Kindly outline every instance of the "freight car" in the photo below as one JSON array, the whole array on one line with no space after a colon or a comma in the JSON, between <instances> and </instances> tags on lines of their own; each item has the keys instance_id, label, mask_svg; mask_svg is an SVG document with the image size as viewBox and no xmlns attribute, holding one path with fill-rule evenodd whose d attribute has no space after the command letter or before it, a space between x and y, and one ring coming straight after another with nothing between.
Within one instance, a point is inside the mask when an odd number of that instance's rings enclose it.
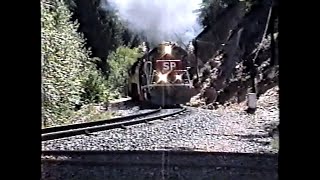
<instances>
[{"instance_id":1,"label":"freight car","mask_svg":"<svg viewBox=\"0 0 320 180\"><path fill-rule=\"evenodd\" d=\"M129 72L128 89L129 95L134 100L142 102L148 102L155 105L166 106L184 104L189 101L191 97L195 94L189 70L190 69L188 60L189 52L177 44L170 42L163 42L148 52L134 63Z\"/></svg>"}]
</instances>

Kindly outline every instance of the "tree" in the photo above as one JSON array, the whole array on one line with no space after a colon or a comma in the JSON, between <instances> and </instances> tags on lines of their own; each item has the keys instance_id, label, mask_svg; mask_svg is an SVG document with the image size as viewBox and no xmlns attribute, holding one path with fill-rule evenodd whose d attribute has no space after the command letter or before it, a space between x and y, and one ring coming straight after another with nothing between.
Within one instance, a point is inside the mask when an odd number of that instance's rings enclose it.
<instances>
[{"instance_id":1,"label":"tree","mask_svg":"<svg viewBox=\"0 0 320 180\"><path fill-rule=\"evenodd\" d=\"M80 101L80 97L84 90L84 82L87 78L90 71L93 68L89 58L90 52L84 48L84 38L77 32L78 24L74 23L70 21L71 13L62 0L51 0L45 1L41 0L41 27L42 73L42 84L43 120L46 126L54 121L64 121L68 117L66 112L71 109L72 109L75 104Z\"/></svg>"},{"instance_id":2,"label":"tree","mask_svg":"<svg viewBox=\"0 0 320 180\"><path fill-rule=\"evenodd\" d=\"M138 57L142 55L139 52L138 48L131 49L127 47L121 46L114 52L109 55L108 60L108 62L110 66L110 69L108 81L110 85L111 92L117 92L113 95L118 96L121 94L124 95L125 93L125 88L127 84L128 73L128 69L132 66L134 62L136 62Z\"/></svg>"},{"instance_id":3,"label":"tree","mask_svg":"<svg viewBox=\"0 0 320 180\"><path fill-rule=\"evenodd\" d=\"M82 32L87 40L87 47L90 47L92 50L92 57L98 57L102 60L97 61L97 66L106 77L109 69L107 62L107 58L110 53L116 50L119 46L123 44L122 38L124 31L124 27L118 18L115 11L110 8L106 9L106 8L102 9L100 6L102 0L74 0L76 6L72 6L74 13L74 19L76 19L80 22L79 31ZM108 4L105 5L108 6Z\"/></svg>"}]
</instances>

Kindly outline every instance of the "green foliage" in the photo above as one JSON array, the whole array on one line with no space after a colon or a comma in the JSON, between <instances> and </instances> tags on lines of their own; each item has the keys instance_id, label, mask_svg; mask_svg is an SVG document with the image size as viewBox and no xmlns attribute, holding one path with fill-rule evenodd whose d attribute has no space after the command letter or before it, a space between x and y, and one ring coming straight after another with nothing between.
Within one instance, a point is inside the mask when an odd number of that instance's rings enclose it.
<instances>
[{"instance_id":1,"label":"green foliage","mask_svg":"<svg viewBox=\"0 0 320 180\"><path fill-rule=\"evenodd\" d=\"M94 57L98 57L102 60L96 62L98 67L107 78L109 69L107 62L107 58L111 52L115 51L118 47L130 40L131 36L126 36L129 40L123 37L126 29L123 23L119 19L116 13L106 0L74 0L75 5L70 5L70 9L71 7L75 13L74 17L79 20L80 24L79 31L82 32L87 40L87 45L92 48L92 52ZM70 0L66 0L67 2L72 1Z\"/></svg>"},{"instance_id":2,"label":"green foliage","mask_svg":"<svg viewBox=\"0 0 320 180\"><path fill-rule=\"evenodd\" d=\"M118 113L103 110L100 106L98 106L95 104L87 104L89 105L85 105L78 111L70 111L70 118L69 123L75 123L84 122L95 121L104 119L109 119L120 114L116 114Z\"/></svg>"},{"instance_id":3,"label":"green foliage","mask_svg":"<svg viewBox=\"0 0 320 180\"><path fill-rule=\"evenodd\" d=\"M82 36L77 33L78 24L70 22L71 13L70 12L62 0L51 0L49 1L41 1L41 29L42 71L42 84L43 120L45 124L50 124L54 121L65 121L68 116L65 112L72 108L76 103L80 101L81 94L84 92L84 86L92 65L89 58L90 52L83 48L84 44L84 40Z\"/></svg>"},{"instance_id":4,"label":"green foliage","mask_svg":"<svg viewBox=\"0 0 320 180\"><path fill-rule=\"evenodd\" d=\"M84 92L81 97L82 97L82 101L86 103L86 104L91 103L107 102L108 100L109 94L107 83L105 79L103 77L100 72L95 69L93 70L92 70L88 77L88 78L84 83Z\"/></svg>"},{"instance_id":5,"label":"green foliage","mask_svg":"<svg viewBox=\"0 0 320 180\"><path fill-rule=\"evenodd\" d=\"M91 43L95 45L92 49L100 56L105 58L104 60L99 58L90 58L91 52L83 47L87 46L82 35L78 33L79 23L70 21L72 15L65 2L70 6L79 10L78 4L89 2L87 1L75 1L76 5L72 5L73 1L63 0L41 0L42 53L42 97L43 127L51 125L63 124L72 122L82 117L87 113L86 120L92 118L104 118L112 116L110 113L99 112L93 109L92 103L106 102L110 99L118 97L125 92L126 82L128 69L136 60L140 55L137 48L133 49L121 46L122 42L121 36L122 30L121 25L117 20L115 15L110 12L106 12L98 11L95 3L90 6L92 13L100 16L89 16L96 19L96 24L95 28L100 31L90 31L86 33L91 39ZM96 64L110 67L108 79L104 78L101 72L97 69ZM74 111L75 105L85 105L78 111ZM84 14L85 6L81 6L82 13ZM109 63L106 63L107 56ZM92 32L100 32L95 34ZM129 38L131 34L127 34ZM92 3L95 1L88 1Z\"/></svg>"},{"instance_id":6,"label":"green foliage","mask_svg":"<svg viewBox=\"0 0 320 180\"><path fill-rule=\"evenodd\" d=\"M253 1L256 1L254 0L203 0L202 4L200 10L199 8L200 14L199 18L203 25L206 26L210 25L214 25L216 18L229 6L231 6L239 2L240 2L244 1L248 10L251 6Z\"/></svg>"},{"instance_id":7,"label":"green foliage","mask_svg":"<svg viewBox=\"0 0 320 180\"><path fill-rule=\"evenodd\" d=\"M127 78L128 78L127 74L128 70L130 67L137 59L141 55L139 52L138 48L131 49L127 47L121 46L116 50L116 51L110 54L107 61L110 67L109 76L108 81L110 85L110 88L115 96L119 96L121 94L125 94L125 89L127 85Z\"/></svg>"}]
</instances>

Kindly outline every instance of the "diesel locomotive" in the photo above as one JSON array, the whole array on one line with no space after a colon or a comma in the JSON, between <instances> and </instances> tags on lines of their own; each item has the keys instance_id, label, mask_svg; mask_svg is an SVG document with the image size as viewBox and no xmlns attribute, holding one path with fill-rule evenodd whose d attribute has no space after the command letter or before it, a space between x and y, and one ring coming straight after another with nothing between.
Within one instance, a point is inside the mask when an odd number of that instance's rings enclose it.
<instances>
[{"instance_id":1,"label":"diesel locomotive","mask_svg":"<svg viewBox=\"0 0 320 180\"><path fill-rule=\"evenodd\" d=\"M190 100L190 99L195 93L192 82L190 72L189 62L190 52L189 52L177 44L172 42L163 42L146 53L133 64L129 71L128 88L129 96L134 100L142 102L147 102L155 105L166 106L184 104Z\"/></svg>"}]
</instances>

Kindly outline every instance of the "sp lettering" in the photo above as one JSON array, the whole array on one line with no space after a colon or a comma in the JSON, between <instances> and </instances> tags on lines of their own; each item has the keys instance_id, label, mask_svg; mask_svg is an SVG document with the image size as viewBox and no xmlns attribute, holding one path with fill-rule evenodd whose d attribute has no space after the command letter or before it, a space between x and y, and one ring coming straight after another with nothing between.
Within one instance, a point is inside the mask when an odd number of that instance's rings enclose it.
<instances>
[{"instance_id":1,"label":"sp lettering","mask_svg":"<svg viewBox=\"0 0 320 180\"><path fill-rule=\"evenodd\" d=\"M176 62L163 62L163 70L165 71L169 71L175 69L177 65L176 66Z\"/></svg>"}]
</instances>

